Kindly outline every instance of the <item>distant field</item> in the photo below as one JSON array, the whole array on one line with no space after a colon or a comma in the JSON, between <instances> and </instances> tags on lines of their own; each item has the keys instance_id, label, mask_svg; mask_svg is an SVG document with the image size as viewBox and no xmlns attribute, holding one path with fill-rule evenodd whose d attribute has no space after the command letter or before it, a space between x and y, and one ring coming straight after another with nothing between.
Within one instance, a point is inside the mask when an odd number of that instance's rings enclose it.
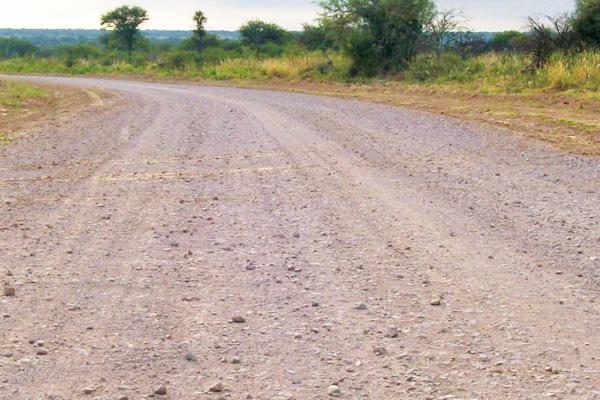
<instances>
[{"instance_id":1,"label":"distant field","mask_svg":"<svg viewBox=\"0 0 600 400\"><path fill-rule=\"evenodd\" d=\"M107 32L93 29L0 29L0 37L24 39L39 47L50 47L83 43L97 43L99 38ZM142 35L148 39L155 41L177 43L191 36L191 31L179 30L142 30ZM221 31L209 31L223 39L240 39L240 34L235 31Z\"/></svg>"}]
</instances>

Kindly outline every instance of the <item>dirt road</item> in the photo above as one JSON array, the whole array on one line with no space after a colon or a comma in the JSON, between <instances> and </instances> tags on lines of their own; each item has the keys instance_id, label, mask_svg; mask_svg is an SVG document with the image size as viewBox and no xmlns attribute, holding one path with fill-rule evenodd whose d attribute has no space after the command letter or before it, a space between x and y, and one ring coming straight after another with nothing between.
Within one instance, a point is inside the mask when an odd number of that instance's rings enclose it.
<instances>
[{"instance_id":1,"label":"dirt road","mask_svg":"<svg viewBox=\"0 0 600 400\"><path fill-rule=\"evenodd\" d=\"M526 143L513 135L433 115L380 105L303 95L238 89L63 78L35 78L39 81L106 89L117 93L112 109L83 117L0 149L0 274L16 295L0 297L0 399L297 399L600 399L600 161L565 155L542 145Z\"/></svg>"}]
</instances>

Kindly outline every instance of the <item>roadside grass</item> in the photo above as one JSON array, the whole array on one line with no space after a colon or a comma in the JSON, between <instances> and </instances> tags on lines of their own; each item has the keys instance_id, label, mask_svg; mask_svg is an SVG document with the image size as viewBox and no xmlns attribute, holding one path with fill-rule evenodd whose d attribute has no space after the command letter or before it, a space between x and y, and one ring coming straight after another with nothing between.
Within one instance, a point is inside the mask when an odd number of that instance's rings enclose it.
<instances>
[{"instance_id":1,"label":"roadside grass","mask_svg":"<svg viewBox=\"0 0 600 400\"><path fill-rule=\"evenodd\" d=\"M6 133L0 132L0 145L3 145L10 144L12 141L8 136Z\"/></svg>"},{"instance_id":2,"label":"roadside grass","mask_svg":"<svg viewBox=\"0 0 600 400\"><path fill-rule=\"evenodd\" d=\"M96 100L101 97L108 97L109 94L102 93L98 94L91 90L85 90L49 85L40 85L17 81L0 79L0 145L12 144L16 138L40 126L50 123L55 123L62 120L66 115L74 115L82 111L90 104L96 105L102 103Z\"/></svg>"},{"instance_id":3,"label":"roadside grass","mask_svg":"<svg viewBox=\"0 0 600 400\"><path fill-rule=\"evenodd\" d=\"M42 88L25 83L9 81L0 81L0 113L5 113L7 109L17 109L22 107L28 100L41 97L47 95L47 91Z\"/></svg>"},{"instance_id":4,"label":"roadside grass","mask_svg":"<svg viewBox=\"0 0 600 400\"><path fill-rule=\"evenodd\" d=\"M533 71L528 68L531 62L527 54L489 53L474 57L464 58L452 53L421 55L411 63L403 75L388 77L388 80L431 87L442 87L472 91L479 94L523 94L562 93L573 96L583 96L600 98L600 51L590 51L576 54L555 54L546 67ZM58 59L48 58L19 58L0 61L0 72L12 74L114 75L141 76L152 78L212 79L217 80L281 80L294 82L304 80L343 82L368 82L373 81L350 77L351 60L339 53L307 52L273 58L229 58L211 64L199 65L192 60L180 63L175 66L154 62L133 65L121 61L107 64L89 60L78 60L68 65Z\"/></svg>"},{"instance_id":5,"label":"roadside grass","mask_svg":"<svg viewBox=\"0 0 600 400\"><path fill-rule=\"evenodd\" d=\"M33 103L47 96L48 92L42 88L26 83L10 81L0 81L0 145L10 144L13 139L12 132L15 121L20 119L24 113L28 113L30 108L36 108Z\"/></svg>"},{"instance_id":6,"label":"roadside grass","mask_svg":"<svg viewBox=\"0 0 600 400\"><path fill-rule=\"evenodd\" d=\"M410 66L404 76L406 81L420 84L446 86L468 90L483 94L531 94L563 92L570 95L578 95L597 96L600 89L600 52L585 52L577 54L555 54L544 68L533 71L529 68L531 62L528 56L523 55L491 53L471 58L464 59L454 54L430 55L419 56Z\"/></svg>"}]
</instances>

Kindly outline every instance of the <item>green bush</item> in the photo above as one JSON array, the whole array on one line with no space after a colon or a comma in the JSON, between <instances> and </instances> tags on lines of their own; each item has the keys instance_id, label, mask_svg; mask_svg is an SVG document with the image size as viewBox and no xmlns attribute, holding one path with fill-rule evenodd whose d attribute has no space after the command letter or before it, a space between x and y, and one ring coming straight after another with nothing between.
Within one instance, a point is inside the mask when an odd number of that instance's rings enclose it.
<instances>
[{"instance_id":1,"label":"green bush","mask_svg":"<svg viewBox=\"0 0 600 400\"><path fill-rule=\"evenodd\" d=\"M158 68L181 70L198 67L199 64L201 64L200 57L197 52L178 50L162 53L159 57L157 62Z\"/></svg>"},{"instance_id":2,"label":"green bush","mask_svg":"<svg viewBox=\"0 0 600 400\"><path fill-rule=\"evenodd\" d=\"M6 38L0 37L0 59L4 59L16 57L23 57L27 55L32 55L38 50L35 46L29 42L25 40L14 38Z\"/></svg>"},{"instance_id":3,"label":"green bush","mask_svg":"<svg viewBox=\"0 0 600 400\"><path fill-rule=\"evenodd\" d=\"M573 23L575 32L578 34L581 39L589 45L596 47L600 47L600 0L578 0L577 6L578 5L576 14Z\"/></svg>"},{"instance_id":4,"label":"green bush","mask_svg":"<svg viewBox=\"0 0 600 400\"><path fill-rule=\"evenodd\" d=\"M444 82L468 82L474 80L485 68L483 64L475 58L469 59L464 59L454 53L444 53L440 55L436 54L424 54L417 57L414 61L410 63L405 73L405 77L408 81L437 83Z\"/></svg>"}]
</instances>

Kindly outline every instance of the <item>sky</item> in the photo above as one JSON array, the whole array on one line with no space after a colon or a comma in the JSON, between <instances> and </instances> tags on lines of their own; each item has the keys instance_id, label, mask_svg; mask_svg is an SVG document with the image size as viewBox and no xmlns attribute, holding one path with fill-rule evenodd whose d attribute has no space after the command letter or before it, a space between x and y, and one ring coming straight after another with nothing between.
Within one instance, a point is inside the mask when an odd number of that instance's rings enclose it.
<instances>
[{"instance_id":1,"label":"sky","mask_svg":"<svg viewBox=\"0 0 600 400\"><path fill-rule=\"evenodd\" d=\"M319 7L311 0L128 0L0 0L0 28L98 28L100 15L106 11L126 3L138 5L148 10L151 20L144 25L143 29L192 29L192 13L197 9L203 10L208 18L207 28L211 30L235 30L249 19L260 19L270 22L274 22L290 30L300 30L303 23L312 22L318 14ZM495 31L524 28L527 16L555 15L573 9L574 0L437 0L440 9L455 8L462 10L470 28L476 31Z\"/></svg>"}]
</instances>

